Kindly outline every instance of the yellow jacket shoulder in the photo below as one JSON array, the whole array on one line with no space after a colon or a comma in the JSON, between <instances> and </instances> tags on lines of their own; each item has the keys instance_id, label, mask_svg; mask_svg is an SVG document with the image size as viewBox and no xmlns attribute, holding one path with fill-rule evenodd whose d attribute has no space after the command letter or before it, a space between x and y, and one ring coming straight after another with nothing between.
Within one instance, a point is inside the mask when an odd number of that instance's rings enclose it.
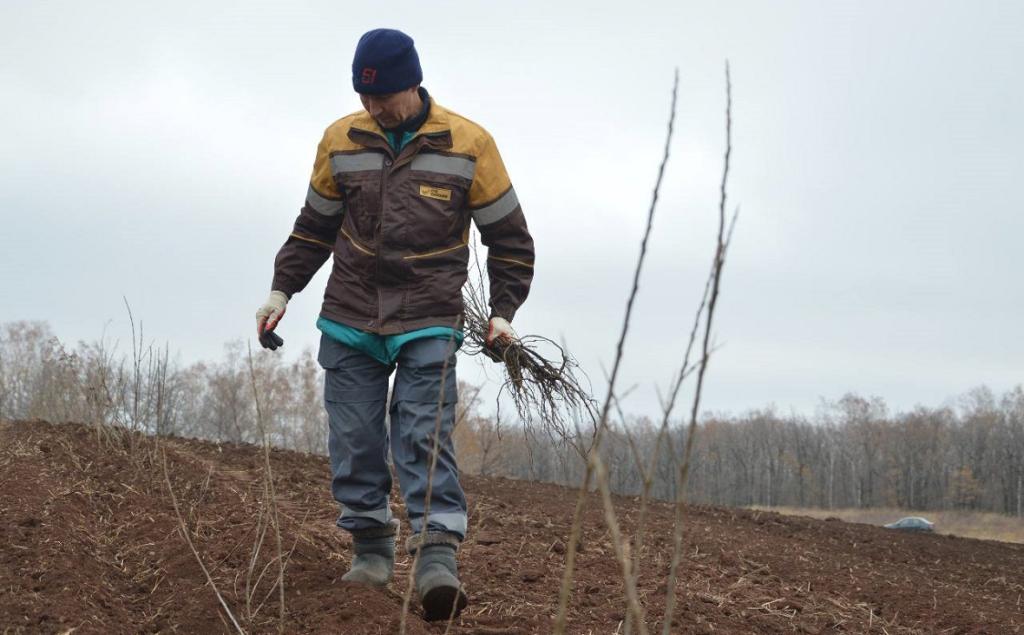
<instances>
[{"instance_id":1,"label":"yellow jacket shoulder","mask_svg":"<svg viewBox=\"0 0 1024 635\"><path fill-rule=\"evenodd\" d=\"M486 152L488 147L494 145L494 141L491 135L483 126L460 114L436 104L433 105L442 111L451 131L453 147L452 152L470 155L476 157Z\"/></svg>"},{"instance_id":2,"label":"yellow jacket shoulder","mask_svg":"<svg viewBox=\"0 0 1024 635\"><path fill-rule=\"evenodd\" d=\"M358 127L359 122L369 117L365 111L361 110L349 114L335 121L327 127L324 133L323 140L331 151L336 151L355 150L361 147L350 140L348 134L350 129L355 125Z\"/></svg>"}]
</instances>

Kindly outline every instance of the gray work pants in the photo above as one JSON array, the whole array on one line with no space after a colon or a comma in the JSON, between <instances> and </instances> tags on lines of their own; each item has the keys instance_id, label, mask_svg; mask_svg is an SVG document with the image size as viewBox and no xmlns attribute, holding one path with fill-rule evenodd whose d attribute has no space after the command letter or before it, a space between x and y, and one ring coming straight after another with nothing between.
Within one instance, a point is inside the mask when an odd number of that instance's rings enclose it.
<instances>
[{"instance_id":1,"label":"gray work pants","mask_svg":"<svg viewBox=\"0 0 1024 635\"><path fill-rule=\"evenodd\" d=\"M433 478L427 530L451 532L464 539L467 527L466 502L459 480L451 436L454 427L457 391L453 344L447 339L426 338L412 341L403 346L395 365L389 366L324 334L320 342L319 362L326 372L324 397L329 420L329 446L333 495L343 508L337 526L350 531L379 527L389 522L392 516L388 502L393 480L388 462L389 437L392 458L414 534L422 530L428 477L442 389L442 372L444 368L444 402L441 408L439 451ZM397 367L390 407L390 434L385 416L389 377Z\"/></svg>"}]
</instances>

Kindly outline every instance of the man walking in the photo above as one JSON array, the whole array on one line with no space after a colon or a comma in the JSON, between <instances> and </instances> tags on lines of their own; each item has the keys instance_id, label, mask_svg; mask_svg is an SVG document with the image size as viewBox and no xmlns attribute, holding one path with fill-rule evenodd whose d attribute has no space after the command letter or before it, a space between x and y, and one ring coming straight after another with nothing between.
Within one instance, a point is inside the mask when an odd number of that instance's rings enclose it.
<instances>
[{"instance_id":1,"label":"man walking","mask_svg":"<svg viewBox=\"0 0 1024 635\"><path fill-rule=\"evenodd\" d=\"M467 601L457 575L456 552L467 531L466 500L459 482L451 438L457 397L454 350L462 343L462 287L467 277L470 223L474 222L487 249L491 315L487 341L514 337L510 323L528 293L533 273L533 240L493 138L477 124L436 104L421 85L422 71L412 38L398 30L376 29L359 39L352 66L352 81L365 109L329 125L318 147L307 197L291 234L276 256L271 295L256 315L261 344L274 350L281 341L273 331L285 313L288 298L302 290L332 253L333 265L317 326L322 333L318 360L326 371L324 398L329 418L329 444L333 496L343 506L337 525L353 534L354 557L345 581L386 586L392 576L397 525L388 503L393 478L387 462L388 444L413 533L406 545L411 556L419 553L414 582L427 619L445 619L463 609ZM427 513L428 474L435 445L438 450ZM394 386L388 407L388 380L394 371ZM440 407L440 439L434 436Z\"/></svg>"}]
</instances>

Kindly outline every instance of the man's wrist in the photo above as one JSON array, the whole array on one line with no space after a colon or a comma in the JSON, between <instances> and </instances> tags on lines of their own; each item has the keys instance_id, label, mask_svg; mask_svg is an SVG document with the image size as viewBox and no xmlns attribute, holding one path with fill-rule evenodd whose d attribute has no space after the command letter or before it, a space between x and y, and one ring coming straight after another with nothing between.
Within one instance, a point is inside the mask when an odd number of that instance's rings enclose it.
<instances>
[{"instance_id":1,"label":"man's wrist","mask_svg":"<svg viewBox=\"0 0 1024 635\"><path fill-rule=\"evenodd\" d=\"M505 310L497 309L492 307L488 320L496 318L500 318L505 320L510 323L511 323L513 316L514 318L515 310Z\"/></svg>"}]
</instances>

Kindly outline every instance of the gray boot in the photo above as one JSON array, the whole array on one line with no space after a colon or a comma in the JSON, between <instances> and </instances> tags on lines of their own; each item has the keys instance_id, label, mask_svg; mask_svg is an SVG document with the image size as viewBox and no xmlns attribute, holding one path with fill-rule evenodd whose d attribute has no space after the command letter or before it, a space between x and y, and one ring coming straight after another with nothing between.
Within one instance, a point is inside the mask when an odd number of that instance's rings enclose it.
<instances>
[{"instance_id":1,"label":"gray boot","mask_svg":"<svg viewBox=\"0 0 1024 635\"><path fill-rule=\"evenodd\" d=\"M395 537L397 532L398 522L393 519L389 524L382 527L352 532L354 556L350 570L342 577L342 581L377 586L385 586L392 579L395 555Z\"/></svg>"},{"instance_id":2,"label":"gray boot","mask_svg":"<svg viewBox=\"0 0 1024 635\"><path fill-rule=\"evenodd\" d=\"M460 541L457 535L446 532L429 532L412 536L406 545L411 556L420 551L415 572L416 589L424 610L424 617L427 621L446 620L453 616L457 617L466 606L468 601L458 577L456 561L456 554Z\"/></svg>"}]
</instances>

